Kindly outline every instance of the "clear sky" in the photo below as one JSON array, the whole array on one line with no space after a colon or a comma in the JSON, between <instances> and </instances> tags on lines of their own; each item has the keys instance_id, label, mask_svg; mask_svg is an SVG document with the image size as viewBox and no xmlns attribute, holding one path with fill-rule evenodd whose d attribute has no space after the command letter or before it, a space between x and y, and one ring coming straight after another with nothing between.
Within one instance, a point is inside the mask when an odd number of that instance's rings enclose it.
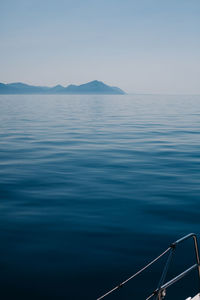
<instances>
[{"instance_id":1,"label":"clear sky","mask_svg":"<svg viewBox=\"0 0 200 300\"><path fill-rule=\"evenodd\" d=\"M23 82L38 85L51 85L61 84L65 86L72 83L81 84L95 79L103 81L108 84L118 86L128 92L145 93L163 93L200 94L200 0L55 0L0 0L0 82Z\"/></svg>"}]
</instances>

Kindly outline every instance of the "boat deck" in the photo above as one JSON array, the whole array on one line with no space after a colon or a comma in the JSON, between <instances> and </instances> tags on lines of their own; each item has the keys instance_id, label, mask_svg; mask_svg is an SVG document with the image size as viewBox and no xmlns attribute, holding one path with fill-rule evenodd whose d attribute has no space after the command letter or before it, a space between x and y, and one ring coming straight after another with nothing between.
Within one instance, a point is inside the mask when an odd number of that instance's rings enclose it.
<instances>
[{"instance_id":1,"label":"boat deck","mask_svg":"<svg viewBox=\"0 0 200 300\"><path fill-rule=\"evenodd\" d=\"M192 298L190 297L185 300L200 300L200 294L197 294L196 296Z\"/></svg>"}]
</instances>

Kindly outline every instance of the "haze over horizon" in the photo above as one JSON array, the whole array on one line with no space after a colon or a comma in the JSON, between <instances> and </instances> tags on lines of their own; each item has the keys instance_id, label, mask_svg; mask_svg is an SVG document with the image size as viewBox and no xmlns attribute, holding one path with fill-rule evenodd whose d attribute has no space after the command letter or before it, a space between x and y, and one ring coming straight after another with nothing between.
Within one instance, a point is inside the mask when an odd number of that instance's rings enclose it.
<instances>
[{"instance_id":1,"label":"haze over horizon","mask_svg":"<svg viewBox=\"0 0 200 300\"><path fill-rule=\"evenodd\" d=\"M120 1L116 0L104 1L81 0L68 1L60 0L56 1L22 0L2 0L0 14L0 82L6 83L15 82L22 82L33 85L52 86L59 84L66 86L70 84L82 84L96 79L112 86L117 86L129 93L137 93L200 94L200 87L199 83L200 71L200 0L153 1L149 0L136 1L130 0Z\"/></svg>"}]
</instances>

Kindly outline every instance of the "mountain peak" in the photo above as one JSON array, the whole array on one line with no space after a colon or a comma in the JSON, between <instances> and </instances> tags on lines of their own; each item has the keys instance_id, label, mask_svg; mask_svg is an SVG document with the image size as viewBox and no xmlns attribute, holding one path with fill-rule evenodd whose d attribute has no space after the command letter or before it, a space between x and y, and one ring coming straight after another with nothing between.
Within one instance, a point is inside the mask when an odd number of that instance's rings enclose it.
<instances>
[{"instance_id":1,"label":"mountain peak","mask_svg":"<svg viewBox=\"0 0 200 300\"><path fill-rule=\"evenodd\" d=\"M101 84L103 84L103 82L102 81L94 80L90 82L87 83Z\"/></svg>"}]
</instances>

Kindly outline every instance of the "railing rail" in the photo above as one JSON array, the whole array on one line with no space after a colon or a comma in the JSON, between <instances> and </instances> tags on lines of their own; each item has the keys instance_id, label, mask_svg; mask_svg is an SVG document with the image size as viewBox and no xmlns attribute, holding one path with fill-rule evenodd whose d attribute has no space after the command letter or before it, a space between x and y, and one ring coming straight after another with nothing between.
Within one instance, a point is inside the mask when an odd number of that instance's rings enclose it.
<instances>
[{"instance_id":1,"label":"railing rail","mask_svg":"<svg viewBox=\"0 0 200 300\"><path fill-rule=\"evenodd\" d=\"M98 300L100 300L117 290L123 286L129 281L141 273L148 268L163 256L167 253L169 252L169 254L160 279L157 289L148 297L145 299L147 300L151 299L153 297L158 300L163 300L166 294L166 289L178 281L186 275L193 270L197 268L198 269L199 287L199 292L200 290L200 266L199 249L197 239L197 235L193 233L191 233L179 239L170 245L166 250L140 270L124 281L97 299ZM171 260L177 246L181 243L189 239L192 238L194 242L194 243L196 262L195 264L191 266L180 274L165 283L164 284L166 277L171 261Z\"/></svg>"}]
</instances>

